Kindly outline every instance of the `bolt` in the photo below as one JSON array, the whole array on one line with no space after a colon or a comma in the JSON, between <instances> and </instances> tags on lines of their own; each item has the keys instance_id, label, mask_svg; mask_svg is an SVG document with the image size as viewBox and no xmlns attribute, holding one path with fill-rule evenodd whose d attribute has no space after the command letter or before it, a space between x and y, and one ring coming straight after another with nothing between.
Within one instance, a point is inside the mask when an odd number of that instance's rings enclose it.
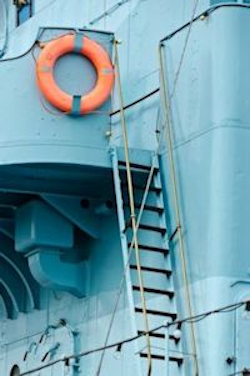
<instances>
[{"instance_id":1,"label":"bolt","mask_svg":"<svg viewBox=\"0 0 250 376\"><path fill-rule=\"evenodd\" d=\"M232 357L228 357L226 360L227 364L230 365L234 363L235 363L236 360L235 357L231 356Z\"/></svg>"},{"instance_id":2,"label":"bolt","mask_svg":"<svg viewBox=\"0 0 250 376\"><path fill-rule=\"evenodd\" d=\"M112 132L113 131L109 130L105 132L105 136L108 138L112 136Z\"/></svg>"}]
</instances>

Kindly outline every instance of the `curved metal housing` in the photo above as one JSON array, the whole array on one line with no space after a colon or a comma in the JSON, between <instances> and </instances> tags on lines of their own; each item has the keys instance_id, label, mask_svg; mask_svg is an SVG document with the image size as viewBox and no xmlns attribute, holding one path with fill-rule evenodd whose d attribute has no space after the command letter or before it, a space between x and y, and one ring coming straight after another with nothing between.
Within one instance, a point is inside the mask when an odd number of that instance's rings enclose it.
<instances>
[{"instance_id":1,"label":"curved metal housing","mask_svg":"<svg viewBox=\"0 0 250 376\"><path fill-rule=\"evenodd\" d=\"M84 297L86 293L87 277L87 272L86 261L83 260L77 249L74 248L75 244L74 235L74 226L68 219L46 203L38 200L32 200L18 209L16 213L15 244L16 251L24 253L28 259L28 263L31 273L37 282L43 287L58 290L68 291L79 297ZM84 247L84 243L80 246Z\"/></svg>"},{"instance_id":2,"label":"curved metal housing","mask_svg":"<svg viewBox=\"0 0 250 376\"><path fill-rule=\"evenodd\" d=\"M1 233L0 236L1 245L0 256L0 292L5 305L5 310L8 318L12 319L16 319L20 313L29 313L36 309L42 308L42 299L40 287L37 282L33 278L27 264L24 258L16 253L14 247L14 242Z\"/></svg>"}]
</instances>

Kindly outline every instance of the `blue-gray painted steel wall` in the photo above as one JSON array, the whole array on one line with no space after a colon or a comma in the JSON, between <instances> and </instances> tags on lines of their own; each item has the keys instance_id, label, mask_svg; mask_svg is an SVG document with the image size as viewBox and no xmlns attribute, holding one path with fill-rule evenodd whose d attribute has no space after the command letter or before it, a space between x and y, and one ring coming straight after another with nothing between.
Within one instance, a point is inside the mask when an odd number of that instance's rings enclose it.
<instances>
[{"instance_id":1,"label":"blue-gray painted steel wall","mask_svg":"<svg viewBox=\"0 0 250 376\"><path fill-rule=\"evenodd\" d=\"M248 132L249 116L249 56L248 52L250 9L220 8L206 19L197 21L193 27L173 102L174 149L180 198L182 221L190 282L193 311L199 313L248 297L249 267L248 241L249 161ZM56 356L80 350L87 350L103 343L122 272L122 260L116 216L113 210L108 220L102 219L100 227L101 238L88 245L90 252L90 264L89 296L80 300L67 293L48 291L45 295L45 309L28 314L21 314L16 321L6 320L2 311L0 367L8 376L13 363L19 363L23 371L39 364L46 351L58 340L62 345ZM37 36L38 26L75 27L90 27L112 31L121 40L120 55L125 102L129 103L159 86L159 64L157 52L159 40L190 19L193 5L182 1L145 0L125 2L113 12L90 23L105 11L115 5L118 1L76 1L66 2L37 0L37 15L16 30L14 26L14 15L10 12L8 48L4 59L19 55L29 49ZM109 129L108 117L90 116L83 120L52 116L42 109L35 82L34 63L30 54L23 59L0 64L1 94L1 109L0 164L43 162L72 163L103 167L108 167L110 163L107 151L108 143L104 133ZM249 321L244 311L208 319L196 326L198 356L202 375L225 375L249 365L241 347L248 341ZM136 149L154 150L157 146L155 131L159 117L160 97L157 95L127 111L128 132L130 145ZM103 375L114 372L118 375L128 375L134 373L133 350L130 346L123 349L121 360L116 360L111 350L105 359ZM177 70L187 33L186 29L165 43L168 77L171 83ZM125 293L111 336L116 341L131 334ZM162 168L165 181L169 224L174 230L172 195L166 151L162 151ZM60 318L66 318L72 327L81 333L81 344L75 341L69 328L51 329L51 336L32 349L32 342L37 342L48 326L56 324ZM181 302L185 294L182 284L181 266L177 245L173 248L176 282ZM84 358L81 364L82 374L94 375L100 354ZM119 115L112 118L112 144L122 145ZM210 5L208 1L201 1L197 13ZM237 363L229 366L225 359L237 356ZM115 95L113 109L119 108L119 101ZM61 371L55 367L52 372L58 375ZM110 39L110 34L102 34L102 38ZM31 349L26 362L22 358ZM44 371L43 375L50 375L52 371ZM87 186L87 177L82 185Z\"/></svg>"}]
</instances>

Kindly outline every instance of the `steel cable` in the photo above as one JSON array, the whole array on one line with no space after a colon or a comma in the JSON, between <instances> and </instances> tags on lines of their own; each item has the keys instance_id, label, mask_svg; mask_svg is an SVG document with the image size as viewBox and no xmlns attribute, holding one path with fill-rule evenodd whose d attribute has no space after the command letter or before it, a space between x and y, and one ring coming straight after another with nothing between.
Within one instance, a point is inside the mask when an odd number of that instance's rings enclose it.
<instances>
[{"instance_id":1,"label":"steel cable","mask_svg":"<svg viewBox=\"0 0 250 376\"><path fill-rule=\"evenodd\" d=\"M182 325L186 323L189 324L191 320L197 320L202 317L204 319L211 315L216 315L222 313L227 309L230 309L231 312L238 310L239 308L250 303L249 299L245 301L242 301L238 303L231 304L221 308L213 310L200 314L190 317L184 318L184 319L160 325L154 328L147 332L145 331L135 336L130 337L122 341L118 341L104 347L104 346L76 354L69 355L46 364L27 371L21 373L20 376L24 376L29 375L47 368L49 368L59 363L63 363L67 366L72 365L71 360L78 360L83 357L97 353L101 351L119 347L121 350L123 345L130 343L144 336L149 335L160 330L164 328L167 329L173 326L178 326ZM234 376L234 375L242 373L244 370L237 373L228 376Z\"/></svg>"},{"instance_id":2,"label":"steel cable","mask_svg":"<svg viewBox=\"0 0 250 376\"><path fill-rule=\"evenodd\" d=\"M167 86L167 80L165 75L166 63L164 59L162 51L163 45L161 42L159 48L160 76L162 92L162 101L164 110L165 124L164 134L166 138L171 179L174 203L176 225L179 241L179 247L182 266L182 271L185 290L185 297L186 305L189 315L192 316L192 308L188 277L187 268L187 264L184 247L184 242L182 234L180 209L176 169L173 151L172 118L171 120L172 108L172 100L174 96L184 60L185 55L195 17L196 11L199 4L199 0L195 0L194 9L193 7L192 17L187 34L181 56L178 68L175 74L173 88L169 97L169 89ZM194 323L191 323L191 344L195 362L194 364L195 376L199 376L199 367L197 358L197 354L195 334Z\"/></svg>"}]
</instances>

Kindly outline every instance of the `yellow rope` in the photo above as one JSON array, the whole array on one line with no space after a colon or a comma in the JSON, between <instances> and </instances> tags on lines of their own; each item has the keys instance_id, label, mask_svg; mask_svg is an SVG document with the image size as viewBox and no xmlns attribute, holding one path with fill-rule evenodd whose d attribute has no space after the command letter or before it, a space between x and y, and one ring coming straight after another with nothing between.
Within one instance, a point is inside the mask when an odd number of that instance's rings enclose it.
<instances>
[{"instance_id":1,"label":"yellow rope","mask_svg":"<svg viewBox=\"0 0 250 376\"><path fill-rule=\"evenodd\" d=\"M170 100L168 94L167 81L164 72L166 68L166 63L163 56L162 51L162 44L159 47L160 73L162 92L162 98L164 110L165 120L165 132L168 150L168 153L173 194L174 201L175 215L178 230L178 234L180 254L182 266L182 271L185 289L185 295L186 307L190 316L192 316L192 309L187 270L187 263L185 255L183 238L181 224L181 219L179 202L177 184L175 167L175 163L173 153L172 133L171 116L171 109ZM199 368L197 356L195 333L194 323L191 323L191 336L192 352L195 358L195 376L199 376Z\"/></svg>"},{"instance_id":2,"label":"yellow rope","mask_svg":"<svg viewBox=\"0 0 250 376\"><path fill-rule=\"evenodd\" d=\"M145 331L149 332L149 323L147 313L147 309L145 297L143 278L141 270L140 257L140 252L138 243L136 221L135 209L133 187L129 156L129 150L127 132L125 116L123 96L121 83L120 70L119 58L118 53L118 43L119 42L115 41L115 62L117 77L116 77L118 89L119 98L120 102L120 114L124 145L127 178L129 198L131 223L133 234L134 241L134 245L136 260L137 271L139 283L141 303L145 326ZM148 371L148 376L152 375L151 374L152 368L152 361L151 348L150 337L149 333L146 336L147 347Z\"/></svg>"}]
</instances>

